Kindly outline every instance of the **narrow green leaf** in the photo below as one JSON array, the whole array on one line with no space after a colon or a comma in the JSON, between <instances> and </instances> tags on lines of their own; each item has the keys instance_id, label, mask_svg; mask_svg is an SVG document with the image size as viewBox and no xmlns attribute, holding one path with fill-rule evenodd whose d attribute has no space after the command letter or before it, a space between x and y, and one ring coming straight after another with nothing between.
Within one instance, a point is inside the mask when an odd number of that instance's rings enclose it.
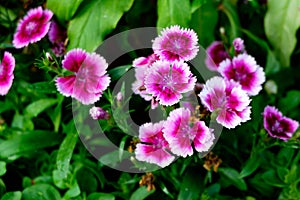
<instances>
[{"instance_id":1,"label":"narrow green leaf","mask_svg":"<svg viewBox=\"0 0 300 200\"><path fill-rule=\"evenodd\" d=\"M76 145L78 137L77 133L72 133L72 132L68 134L60 146L59 150L58 151L56 161L56 166L58 171L62 172L61 176L62 179L66 179L69 171L70 162L73 154L74 149Z\"/></svg>"},{"instance_id":2,"label":"narrow green leaf","mask_svg":"<svg viewBox=\"0 0 300 200\"><path fill-rule=\"evenodd\" d=\"M104 193L91 193L87 198L87 200L115 200L115 198L112 194Z\"/></svg>"},{"instance_id":3,"label":"narrow green leaf","mask_svg":"<svg viewBox=\"0 0 300 200\"><path fill-rule=\"evenodd\" d=\"M43 82L34 83L29 85L28 84L29 89L30 89L35 92L45 94L53 94L57 93L57 90L54 84L49 84L49 82L47 81Z\"/></svg>"},{"instance_id":4,"label":"narrow green leaf","mask_svg":"<svg viewBox=\"0 0 300 200\"><path fill-rule=\"evenodd\" d=\"M290 57L294 49L297 42L296 33L300 25L300 14L299 10L300 0L283 0L279 1L275 0L268 0L268 9L264 21L264 25L266 34L270 42L273 46L276 54L279 58L280 62L284 67L288 67L290 64Z\"/></svg>"},{"instance_id":5,"label":"narrow green leaf","mask_svg":"<svg viewBox=\"0 0 300 200\"><path fill-rule=\"evenodd\" d=\"M239 189L243 191L247 190L247 186L245 181L241 178L240 177L239 173L234 169L230 168L219 168L219 173L225 178L232 184Z\"/></svg>"},{"instance_id":6,"label":"narrow green leaf","mask_svg":"<svg viewBox=\"0 0 300 200\"><path fill-rule=\"evenodd\" d=\"M90 52L95 50L102 42L107 34L108 34L116 27L118 22L122 16L124 12L128 11L131 7L134 0L121 0L123 1L115 0L95 0L93 1L86 1L80 8L72 20L70 21L68 29L69 42L68 49L78 48L82 48Z\"/></svg>"},{"instance_id":7,"label":"narrow green leaf","mask_svg":"<svg viewBox=\"0 0 300 200\"><path fill-rule=\"evenodd\" d=\"M131 65L126 65L117 67L114 68L109 70L108 73L110 75L111 79L111 81L114 81L119 79L133 66Z\"/></svg>"},{"instance_id":8,"label":"narrow green leaf","mask_svg":"<svg viewBox=\"0 0 300 200\"><path fill-rule=\"evenodd\" d=\"M48 184L38 184L34 185L25 189L22 194L22 200L61 200L61 197L58 191L52 186Z\"/></svg>"},{"instance_id":9,"label":"narrow green leaf","mask_svg":"<svg viewBox=\"0 0 300 200\"><path fill-rule=\"evenodd\" d=\"M247 160L241 172L240 173L239 177L242 178L246 177L250 175L258 168L260 164L260 160L258 156L256 155L258 154L255 154Z\"/></svg>"},{"instance_id":10,"label":"narrow green leaf","mask_svg":"<svg viewBox=\"0 0 300 200\"><path fill-rule=\"evenodd\" d=\"M7 170L6 169L6 162L2 161L0 161L0 176L1 176L5 174Z\"/></svg>"},{"instance_id":11,"label":"narrow green leaf","mask_svg":"<svg viewBox=\"0 0 300 200\"><path fill-rule=\"evenodd\" d=\"M159 28L163 28L167 27L171 25L179 25L187 28L190 22L191 16L190 0L158 0L157 3L157 10L158 14L157 27Z\"/></svg>"},{"instance_id":12,"label":"narrow green leaf","mask_svg":"<svg viewBox=\"0 0 300 200\"><path fill-rule=\"evenodd\" d=\"M77 10L83 0L48 0L47 2L47 6L55 15L60 21L67 21L71 19Z\"/></svg>"},{"instance_id":13,"label":"narrow green leaf","mask_svg":"<svg viewBox=\"0 0 300 200\"><path fill-rule=\"evenodd\" d=\"M7 159L11 156L17 155L21 155L30 151L34 151L47 147L53 146L57 144L61 141L60 136L52 132L44 131L33 131L22 134L23 135L18 135L6 141L0 142L0 158L3 159Z\"/></svg>"},{"instance_id":14,"label":"narrow green leaf","mask_svg":"<svg viewBox=\"0 0 300 200\"><path fill-rule=\"evenodd\" d=\"M230 38L231 42L234 38L236 38L240 36L240 23L239 18L237 12L236 6L235 4L234 6L230 0L224 0L221 7L220 8L226 15L228 17L231 27Z\"/></svg>"},{"instance_id":15,"label":"narrow green leaf","mask_svg":"<svg viewBox=\"0 0 300 200\"><path fill-rule=\"evenodd\" d=\"M1 200L21 200L22 194L20 191L15 191L17 192L9 192L2 196Z\"/></svg>"},{"instance_id":16,"label":"narrow green leaf","mask_svg":"<svg viewBox=\"0 0 300 200\"><path fill-rule=\"evenodd\" d=\"M26 114L30 117L36 117L45 110L50 107L57 103L57 100L55 99L41 99L39 100L34 102L28 105L25 109L25 114Z\"/></svg>"},{"instance_id":17,"label":"narrow green leaf","mask_svg":"<svg viewBox=\"0 0 300 200\"><path fill-rule=\"evenodd\" d=\"M146 186L144 186L139 188L135 191L134 191L130 198L130 200L142 200L149 196L153 193L154 193L155 190L148 191Z\"/></svg>"},{"instance_id":18,"label":"narrow green leaf","mask_svg":"<svg viewBox=\"0 0 300 200\"><path fill-rule=\"evenodd\" d=\"M218 14L217 5L213 2L215 1L209 1L205 3L200 7L192 14L191 23L191 28L197 32L199 40L199 43L205 47L206 47L212 42L215 40L214 35L215 28L218 21Z\"/></svg>"}]
</instances>

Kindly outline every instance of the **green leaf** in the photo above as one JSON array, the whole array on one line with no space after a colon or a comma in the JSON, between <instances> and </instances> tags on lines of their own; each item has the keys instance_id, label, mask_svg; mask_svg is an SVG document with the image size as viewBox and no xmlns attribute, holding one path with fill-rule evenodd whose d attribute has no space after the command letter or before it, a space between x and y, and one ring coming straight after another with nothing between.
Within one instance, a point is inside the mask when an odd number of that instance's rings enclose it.
<instances>
[{"instance_id":1,"label":"green leaf","mask_svg":"<svg viewBox=\"0 0 300 200\"><path fill-rule=\"evenodd\" d=\"M79 186L81 190L82 191L88 193L86 194L92 193L97 191L98 183L96 177L92 174L90 170L85 169L87 168L82 168L77 172L76 177L76 178L78 182Z\"/></svg>"},{"instance_id":2,"label":"green leaf","mask_svg":"<svg viewBox=\"0 0 300 200\"><path fill-rule=\"evenodd\" d=\"M60 146L60 147L57 154L56 163L57 170L56 170L53 172L55 177L56 183L60 183L67 179L69 171L70 163L74 149L76 145L78 137L76 133L74 133L70 132L66 137ZM60 184L57 184L58 187L64 187Z\"/></svg>"},{"instance_id":3,"label":"green leaf","mask_svg":"<svg viewBox=\"0 0 300 200\"><path fill-rule=\"evenodd\" d=\"M279 107L282 111L287 112L299 107L300 101L300 91L296 90L290 90L292 91L288 91L287 96L279 99Z\"/></svg>"},{"instance_id":4,"label":"green leaf","mask_svg":"<svg viewBox=\"0 0 300 200\"><path fill-rule=\"evenodd\" d=\"M22 194L22 200L61 200L61 197L58 191L52 186L48 184L38 184L34 185L25 189Z\"/></svg>"},{"instance_id":5,"label":"green leaf","mask_svg":"<svg viewBox=\"0 0 300 200\"><path fill-rule=\"evenodd\" d=\"M54 84L51 84L47 81L43 82L34 83L29 85L28 84L29 89L30 89L35 92L43 94L53 94L57 93L57 90Z\"/></svg>"},{"instance_id":6,"label":"green leaf","mask_svg":"<svg viewBox=\"0 0 300 200\"><path fill-rule=\"evenodd\" d=\"M215 40L214 35L215 28L218 21L218 11L216 5L213 1L208 1L208 2L204 4L200 7L192 14L191 23L191 28L196 31L198 35L200 44L206 47L212 42Z\"/></svg>"},{"instance_id":7,"label":"green leaf","mask_svg":"<svg viewBox=\"0 0 300 200\"><path fill-rule=\"evenodd\" d=\"M1 176L5 174L7 170L6 169L6 162L2 161L0 161L0 176Z\"/></svg>"},{"instance_id":8,"label":"green leaf","mask_svg":"<svg viewBox=\"0 0 300 200\"><path fill-rule=\"evenodd\" d=\"M14 116L11 126L15 128L19 128L19 129L27 131L31 131L34 130L34 125L31 119L27 116L23 116L18 113L17 112Z\"/></svg>"},{"instance_id":9,"label":"green leaf","mask_svg":"<svg viewBox=\"0 0 300 200\"><path fill-rule=\"evenodd\" d=\"M118 150L114 150L116 151L113 151L102 156L101 156L99 160L102 164L110 166L115 166L120 163L123 159L129 158L132 154L127 151L124 151L121 157L121 160L120 157L120 151Z\"/></svg>"},{"instance_id":10,"label":"green leaf","mask_svg":"<svg viewBox=\"0 0 300 200\"><path fill-rule=\"evenodd\" d=\"M128 11L132 5L134 0L121 0L123 1L115 0L96 0L92 1L86 1L78 11L72 20L70 21L68 29L69 42L68 48L69 50L75 48L82 48L90 52L94 51L103 41L106 35L110 33L116 27L118 22L122 16L124 12Z\"/></svg>"},{"instance_id":11,"label":"green leaf","mask_svg":"<svg viewBox=\"0 0 300 200\"><path fill-rule=\"evenodd\" d=\"M240 36L240 24L239 17L238 17L236 5L235 5L229 0L224 0L222 4L223 5L219 7L226 15L227 16L230 23L231 28L230 35L230 40L233 41L233 39L234 39Z\"/></svg>"},{"instance_id":12,"label":"green leaf","mask_svg":"<svg viewBox=\"0 0 300 200\"><path fill-rule=\"evenodd\" d=\"M288 67L290 64L290 57L294 49L297 42L296 36L296 32L300 25L300 14L299 10L300 0L283 0L279 1L275 0L268 0L268 8L267 12L265 16L264 23L265 31L268 39L273 46L275 50L276 55L278 56L281 63L284 67Z\"/></svg>"},{"instance_id":13,"label":"green leaf","mask_svg":"<svg viewBox=\"0 0 300 200\"><path fill-rule=\"evenodd\" d=\"M188 27L191 18L191 14L190 1L188 0L158 0L157 3L157 10L158 14L157 27L159 28L163 28L167 27L171 25L179 25L184 27Z\"/></svg>"},{"instance_id":14,"label":"green leaf","mask_svg":"<svg viewBox=\"0 0 300 200\"><path fill-rule=\"evenodd\" d=\"M48 0L47 2L47 6L56 16L60 21L67 21L71 19L77 10L79 6L83 0Z\"/></svg>"},{"instance_id":15,"label":"green leaf","mask_svg":"<svg viewBox=\"0 0 300 200\"><path fill-rule=\"evenodd\" d=\"M148 191L146 186L144 186L139 188L135 191L134 191L130 198L130 200L142 200L149 196L153 193L154 193L155 190Z\"/></svg>"},{"instance_id":16,"label":"green leaf","mask_svg":"<svg viewBox=\"0 0 300 200\"><path fill-rule=\"evenodd\" d=\"M30 151L34 151L47 147L53 146L57 144L61 141L60 136L52 132L46 131L33 131L29 132L26 132L21 135L18 135L6 141L0 142L0 158L3 159L8 159L10 156L21 155Z\"/></svg>"},{"instance_id":17,"label":"green leaf","mask_svg":"<svg viewBox=\"0 0 300 200\"><path fill-rule=\"evenodd\" d=\"M270 171L266 171L262 176L263 181L264 180L266 184L277 187L284 187L287 185L284 182L279 179L275 171L273 170L268 170Z\"/></svg>"},{"instance_id":18,"label":"green leaf","mask_svg":"<svg viewBox=\"0 0 300 200\"><path fill-rule=\"evenodd\" d=\"M234 169L230 168L219 168L219 173L232 184L239 189L243 191L247 190L247 186L245 181L241 178L239 173Z\"/></svg>"},{"instance_id":19,"label":"green leaf","mask_svg":"<svg viewBox=\"0 0 300 200\"><path fill-rule=\"evenodd\" d=\"M59 129L61 122L62 109L62 105L64 98L64 96L59 94L57 95L58 99L58 102L56 106L53 110L51 108L51 110L49 109L47 113L51 119L54 126L54 131L57 132L59 131Z\"/></svg>"},{"instance_id":20,"label":"green leaf","mask_svg":"<svg viewBox=\"0 0 300 200\"><path fill-rule=\"evenodd\" d=\"M114 81L119 79L133 66L131 65L126 65L117 67L114 68L109 70L108 73L110 75L111 79L111 81Z\"/></svg>"},{"instance_id":21,"label":"green leaf","mask_svg":"<svg viewBox=\"0 0 300 200\"><path fill-rule=\"evenodd\" d=\"M265 70L266 75L274 74L280 70L280 64L276 57L274 52L271 49L266 41L258 37L249 31L245 29L242 29L243 33L244 33L258 45L262 48L267 52L267 59L266 63Z\"/></svg>"},{"instance_id":22,"label":"green leaf","mask_svg":"<svg viewBox=\"0 0 300 200\"><path fill-rule=\"evenodd\" d=\"M30 117L36 117L45 110L50 107L57 103L57 100L55 99L41 99L39 100L34 102L28 105L25 109L25 114L26 114Z\"/></svg>"},{"instance_id":23,"label":"green leaf","mask_svg":"<svg viewBox=\"0 0 300 200\"><path fill-rule=\"evenodd\" d=\"M115 200L115 198L112 194L104 193L94 193L90 194L87 198L87 200Z\"/></svg>"},{"instance_id":24,"label":"green leaf","mask_svg":"<svg viewBox=\"0 0 300 200\"><path fill-rule=\"evenodd\" d=\"M248 159L245 164L241 172L240 173L239 177L242 178L246 177L250 175L258 168L260 164L260 160L258 156L256 155L258 154L253 154L253 156Z\"/></svg>"},{"instance_id":25,"label":"green leaf","mask_svg":"<svg viewBox=\"0 0 300 200\"><path fill-rule=\"evenodd\" d=\"M182 184L181 184L179 193L178 198L178 200L195 199L199 199L200 192L202 191L204 187L203 184L203 179L200 174L196 169L189 168L184 175L183 178Z\"/></svg>"},{"instance_id":26,"label":"green leaf","mask_svg":"<svg viewBox=\"0 0 300 200\"><path fill-rule=\"evenodd\" d=\"M9 192L7 193L3 196L2 196L1 200L21 200L22 194L20 191L15 191L17 192Z\"/></svg>"}]
</instances>

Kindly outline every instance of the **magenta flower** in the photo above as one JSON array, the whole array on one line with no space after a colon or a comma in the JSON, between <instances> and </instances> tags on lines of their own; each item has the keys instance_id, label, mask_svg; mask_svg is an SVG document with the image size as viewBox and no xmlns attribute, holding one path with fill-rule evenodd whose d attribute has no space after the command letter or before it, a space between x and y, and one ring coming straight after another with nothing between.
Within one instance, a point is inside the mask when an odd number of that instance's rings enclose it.
<instances>
[{"instance_id":1,"label":"magenta flower","mask_svg":"<svg viewBox=\"0 0 300 200\"><path fill-rule=\"evenodd\" d=\"M224 60L228 58L230 58L230 56L226 50L224 44L220 41L214 41L207 49L207 56L205 60L205 64L207 65L208 69L212 70L213 71L217 71L220 63Z\"/></svg>"},{"instance_id":2,"label":"magenta flower","mask_svg":"<svg viewBox=\"0 0 300 200\"><path fill-rule=\"evenodd\" d=\"M15 60L11 53L7 52L4 52L4 54L0 67L0 95L6 95L10 89L12 85L14 77L13 70L14 72L15 64Z\"/></svg>"},{"instance_id":3,"label":"magenta flower","mask_svg":"<svg viewBox=\"0 0 300 200\"><path fill-rule=\"evenodd\" d=\"M234 128L242 122L244 122L250 119L250 113L251 113L249 105L250 101L249 97L245 91L244 91L239 84L233 81L227 81L220 77L213 77L207 81L203 89L200 93L199 96L203 105L207 107L209 111L217 113L217 119L216 117L217 122L221 124L227 128Z\"/></svg>"},{"instance_id":4,"label":"magenta flower","mask_svg":"<svg viewBox=\"0 0 300 200\"><path fill-rule=\"evenodd\" d=\"M193 154L193 150L192 143L194 144L195 149L199 152L203 152L208 151L213 144L214 136L211 129L208 128L203 121L191 122L191 113L189 109L183 108L179 108L172 111L166 121L163 129L164 137L169 144L171 151L175 154L179 156L186 157L187 155L191 156Z\"/></svg>"},{"instance_id":5,"label":"magenta flower","mask_svg":"<svg viewBox=\"0 0 300 200\"><path fill-rule=\"evenodd\" d=\"M141 143L137 144L135 149L136 159L140 161L144 161L149 163L153 163L158 165L163 168L171 164L175 158L175 157L168 152L170 149L169 150L169 145L168 143L163 136L163 134L162 130L164 126L164 121L160 121L160 122L152 124L153 123L147 123L141 126L139 130L139 136Z\"/></svg>"},{"instance_id":6,"label":"magenta flower","mask_svg":"<svg viewBox=\"0 0 300 200\"><path fill-rule=\"evenodd\" d=\"M243 90L247 91L247 93L251 96L257 95L260 91L262 89L262 85L265 81L265 75L262 67L258 66L255 60L252 56L245 54L241 54L231 60L227 59L221 63L220 62L219 71L222 76L228 80L232 79L233 80L240 83L242 87Z\"/></svg>"},{"instance_id":7,"label":"magenta flower","mask_svg":"<svg viewBox=\"0 0 300 200\"><path fill-rule=\"evenodd\" d=\"M155 54L159 55L160 59L170 61L170 62L175 61L187 61L192 59L196 57L198 50L199 52L198 39L197 35L193 30L184 28L186 29L181 28L177 25L166 28L164 29L163 29L160 36L156 37L153 41L153 43L152 47L154 51Z\"/></svg>"},{"instance_id":8,"label":"magenta flower","mask_svg":"<svg viewBox=\"0 0 300 200\"><path fill-rule=\"evenodd\" d=\"M52 50L56 56L62 56L65 52L65 45L64 43L67 37L66 29L65 31L57 22L53 21L52 20L48 34L49 39L52 44Z\"/></svg>"},{"instance_id":9,"label":"magenta flower","mask_svg":"<svg viewBox=\"0 0 300 200\"><path fill-rule=\"evenodd\" d=\"M237 54L238 54L244 51L245 47L244 44L244 40L243 40L240 38L235 38L233 42L234 49Z\"/></svg>"},{"instance_id":10,"label":"magenta flower","mask_svg":"<svg viewBox=\"0 0 300 200\"><path fill-rule=\"evenodd\" d=\"M157 55L153 54L152 54L147 57L140 57L134 60L133 63L133 67L135 67L135 74L136 80L132 85L132 89L135 94L138 94L147 101L150 101L152 98L151 94L147 94L144 82L146 74L147 69L156 61L160 59L159 58Z\"/></svg>"},{"instance_id":11,"label":"magenta flower","mask_svg":"<svg viewBox=\"0 0 300 200\"><path fill-rule=\"evenodd\" d=\"M108 112L101 108L102 107L97 107L93 106L89 111L90 116L95 120L97 120L108 119L109 117L109 116Z\"/></svg>"},{"instance_id":12,"label":"magenta flower","mask_svg":"<svg viewBox=\"0 0 300 200\"><path fill-rule=\"evenodd\" d=\"M189 91L193 90L196 82L196 78L192 76L189 67L186 63L182 62L175 62L171 63L167 61L157 61L146 71L145 84L146 92L153 95L160 104L168 106L168 105L172 105L179 102L182 97L182 93L185 93Z\"/></svg>"},{"instance_id":13,"label":"magenta flower","mask_svg":"<svg viewBox=\"0 0 300 200\"><path fill-rule=\"evenodd\" d=\"M74 73L74 74L68 76L62 77L58 77L56 80L56 85L59 92L65 96L70 96L78 100L83 104L92 104L99 100L102 95L103 91L107 88L110 82L110 77L106 74L106 70L108 66L104 58L99 55L95 53L90 54L81 49L73 49L67 53L62 62L63 68L64 68Z\"/></svg>"},{"instance_id":14,"label":"magenta flower","mask_svg":"<svg viewBox=\"0 0 300 200\"><path fill-rule=\"evenodd\" d=\"M300 124L296 121L287 117L283 116L281 112L276 108L272 106L266 106L263 113L264 121L264 127L267 131L271 137L278 138L283 140L286 141L291 138L293 134L297 129L299 125Z\"/></svg>"},{"instance_id":15,"label":"magenta flower","mask_svg":"<svg viewBox=\"0 0 300 200\"><path fill-rule=\"evenodd\" d=\"M25 17L18 24L16 33L14 35L13 44L15 48L21 48L29 45L29 43L34 43L41 40L47 33L49 29L50 25L50 19L52 18L53 14L50 10L43 10L42 7L37 7L39 8L30 9Z\"/></svg>"}]
</instances>

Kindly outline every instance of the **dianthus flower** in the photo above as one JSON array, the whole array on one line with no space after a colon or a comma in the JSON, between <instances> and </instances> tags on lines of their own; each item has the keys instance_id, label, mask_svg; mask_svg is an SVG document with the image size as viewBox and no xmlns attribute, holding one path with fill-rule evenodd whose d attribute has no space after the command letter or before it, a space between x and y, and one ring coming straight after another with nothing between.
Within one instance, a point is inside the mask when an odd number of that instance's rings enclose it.
<instances>
[{"instance_id":1,"label":"dianthus flower","mask_svg":"<svg viewBox=\"0 0 300 200\"><path fill-rule=\"evenodd\" d=\"M75 74L63 77L58 77L56 80L56 85L59 92L65 96L70 96L78 100L83 104L92 104L99 100L102 95L103 91L107 88L110 82L110 77L106 74L106 70L108 66L105 59L99 55L95 53L90 54L81 49L73 49L67 53L62 62L62 67L74 73Z\"/></svg>"},{"instance_id":2,"label":"dianthus flower","mask_svg":"<svg viewBox=\"0 0 300 200\"><path fill-rule=\"evenodd\" d=\"M251 113L249 105L250 101L249 97L245 91L241 87L239 84L233 81L227 81L220 77L213 77L207 81L203 89L200 93L199 96L203 105L207 107L210 112L215 112L217 115L217 119L216 117L217 122L227 128L234 128L242 122L244 122L250 119L250 113Z\"/></svg>"},{"instance_id":3,"label":"dianthus flower","mask_svg":"<svg viewBox=\"0 0 300 200\"><path fill-rule=\"evenodd\" d=\"M16 33L14 35L13 44L15 48L21 48L29 45L29 43L34 43L41 40L47 33L49 29L50 25L50 19L52 18L53 14L50 10L43 10L42 7L37 7L39 8L30 9L25 17L18 24Z\"/></svg>"},{"instance_id":4,"label":"dianthus flower","mask_svg":"<svg viewBox=\"0 0 300 200\"><path fill-rule=\"evenodd\" d=\"M48 34L48 37L50 41L52 44L52 48L51 48L53 52L56 56L61 56L64 54L65 50L65 44L64 44L67 37L66 29L65 31L57 22L53 21L52 20Z\"/></svg>"},{"instance_id":5,"label":"dianthus flower","mask_svg":"<svg viewBox=\"0 0 300 200\"><path fill-rule=\"evenodd\" d=\"M132 85L132 89L135 94L138 94L143 98L148 101L150 101L152 98L151 94L147 94L144 82L146 74L147 69L151 67L151 66L155 61L159 60L158 56L154 54L152 54L146 57L140 57L134 60L133 62L133 66L135 70L135 76L136 80Z\"/></svg>"},{"instance_id":6,"label":"dianthus flower","mask_svg":"<svg viewBox=\"0 0 300 200\"><path fill-rule=\"evenodd\" d=\"M244 44L244 40L243 40L240 38L236 38L233 40L233 44L232 42L235 52L238 54L244 51L245 47Z\"/></svg>"},{"instance_id":7,"label":"dianthus flower","mask_svg":"<svg viewBox=\"0 0 300 200\"><path fill-rule=\"evenodd\" d=\"M146 92L153 95L160 104L168 106L179 102L182 97L182 93L185 93L194 89L196 78L192 74L187 64L183 62L176 62L171 63L167 61L161 61L159 60L152 64L151 68L147 69L145 80L145 84Z\"/></svg>"},{"instance_id":8,"label":"dianthus flower","mask_svg":"<svg viewBox=\"0 0 300 200\"><path fill-rule=\"evenodd\" d=\"M95 120L99 120L108 119L109 117L109 116L108 112L103 109L100 107L92 106L94 107L90 108L89 113L91 117Z\"/></svg>"},{"instance_id":9,"label":"dianthus flower","mask_svg":"<svg viewBox=\"0 0 300 200\"><path fill-rule=\"evenodd\" d=\"M15 67L15 60L11 53L8 52L4 52L4 54L0 67L0 95L6 95L11 87L13 82L14 76L13 72Z\"/></svg>"},{"instance_id":10,"label":"dianthus flower","mask_svg":"<svg viewBox=\"0 0 300 200\"><path fill-rule=\"evenodd\" d=\"M267 131L270 136L276 138L282 139L282 140L286 141L291 138L293 134L296 130L298 128L299 124L298 122L294 120L284 116L282 114L278 109L273 106L266 106L263 113L264 123L264 127Z\"/></svg>"},{"instance_id":11,"label":"dianthus flower","mask_svg":"<svg viewBox=\"0 0 300 200\"><path fill-rule=\"evenodd\" d=\"M257 95L260 91L262 89L262 85L265 81L265 75L263 71L262 67L258 66L254 58L251 56L247 54L241 54L236 57L234 57L232 61L228 59L220 63L219 67L219 71L223 77L227 79L227 80L231 80L231 79L241 84L243 90L244 90L251 96Z\"/></svg>"},{"instance_id":12,"label":"dianthus flower","mask_svg":"<svg viewBox=\"0 0 300 200\"><path fill-rule=\"evenodd\" d=\"M213 71L217 71L220 63L224 60L228 58L230 58L230 56L226 50L224 44L220 41L215 41L206 49L207 53L207 56L205 60L205 63L209 69Z\"/></svg>"},{"instance_id":13,"label":"dianthus flower","mask_svg":"<svg viewBox=\"0 0 300 200\"><path fill-rule=\"evenodd\" d=\"M157 123L147 123L142 125L139 129L139 136L141 143L137 143L135 151L137 161L138 160L156 164L163 168L171 164L175 158L175 157L168 152L169 151L170 151L168 142L167 142L163 136L163 134L162 130L164 126L164 121L161 121Z\"/></svg>"},{"instance_id":14,"label":"dianthus flower","mask_svg":"<svg viewBox=\"0 0 300 200\"><path fill-rule=\"evenodd\" d=\"M154 51L155 54L159 55L160 59L170 61L170 62L175 61L187 61L192 59L196 57L198 50L199 52L198 39L197 35L193 30L184 28L186 29L181 28L177 25L176 25L169 27L162 30L161 35L157 37L153 40L153 44L152 47Z\"/></svg>"},{"instance_id":15,"label":"dianthus flower","mask_svg":"<svg viewBox=\"0 0 300 200\"><path fill-rule=\"evenodd\" d=\"M169 116L166 121L163 129L164 137L169 144L171 152L179 156L186 157L187 155L191 156L193 154L193 150L192 143L194 144L195 150L199 152L203 152L208 151L213 144L213 140L215 139L213 132L212 134L212 129L208 128L203 121L191 121L191 110L184 108L179 108L170 112Z\"/></svg>"}]
</instances>

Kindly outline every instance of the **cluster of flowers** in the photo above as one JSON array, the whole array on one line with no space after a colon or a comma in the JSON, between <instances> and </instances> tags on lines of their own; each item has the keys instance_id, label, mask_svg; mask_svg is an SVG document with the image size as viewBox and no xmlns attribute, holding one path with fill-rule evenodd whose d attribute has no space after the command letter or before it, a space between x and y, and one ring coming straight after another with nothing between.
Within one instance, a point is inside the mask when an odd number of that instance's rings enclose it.
<instances>
[{"instance_id":1,"label":"cluster of flowers","mask_svg":"<svg viewBox=\"0 0 300 200\"><path fill-rule=\"evenodd\" d=\"M233 42L234 52L235 50L235 55L232 59L221 41L217 41L212 43L207 49L208 56L205 61L208 68L213 71L217 71L223 77L217 76L210 79L206 82L203 90L199 94L201 101L211 112L215 112L217 122L228 128L234 128L238 125L249 120L251 112L250 101L250 96L254 96L259 93L265 80L265 75L262 68L256 62L254 58L245 52L244 41L237 37Z\"/></svg>"},{"instance_id":2,"label":"cluster of flowers","mask_svg":"<svg viewBox=\"0 0 300 200\"><path fill-rule=\"evenodd\" d=\"M151 102L152 108L156 108L158 105L167 106L171 106L177 103L182 99L184 94L193 91L196 84L196 77L192 74L189 66L186 62L196 57L199 50L197 34L192 30L180 28L176 25L163 29L158 37L154 39L152 47L154 53L146 57L141 57L134 60L133 65L135 68L135 73L136 81L131 85L134 92L146 100ZM212 147L215 137L212 129L208 128L205 123L188 108L178 108L171 111L167 119L156 123L147 123L142 125L139 130L139 136L140 142L136 146L135 152L137 160L144 161L156 164L161 167L165 167L171 164L175 160L175 156L183 156L181 157L191 156L194 152L193 147L198 152L206 152Z\"/></svg>"},{"instance_id":3,"label":"cluster of flowers","mask_svg":"<svg viewBox=\"0 0 300 200\"><path fill-rule=\"evenodd\" d=\"M184 95L194 90L197 80L193 75L187 62L196 57L199 50L197 34L192 30L180 28L176 25L164 29L158 37L153 40L153 54L135 59L133 63L136 80L132 85L132 90L146 100L151 102L152 108L159 106L172 106L180 102ZM232 58L221 42L214 42L207 50L209 56L206 60L207 67L211 70L219 72L221 76L213 77L207 81L198 95L203 105L216 117L216 121L227 128L233 128L250 119L251 109L250 105L251 97L259 93L265 80L265 76L262 68L258 66L254 58L246 53L242 38L238 38L233 41L235 54ZM176 108L170 112L166 120L155 123L147 123L141 126L139 130L140 143L137 144L135 153L138 160L156 164L161 167L165 167L169 165L175 160L175 156L191 156L195 150L199 152L206 152L211 148L215 139L213 131L194 113L195 109L183 108ZM60 76L55 79L57 90L64 96L75 98L83 104L92 104L98 101L102 95L103 91L107 89L110 83L110 77L106 74L108 65L105 59L96 53L89 53L81 49L72 49L64 57L62 64L63 69L69 71L66 76ZM54 14L50 11L38 7L28 11L27 15L19 22L13 41L14 48L22 48L39 41L47 35L52 45L52 51L58 56L64 56L67 37L66 32L55 21L49 22ZM298 127L298 122L284 116L275 107L267 106L264 112L264 127L272 137L276 137L285 140L289 139ZM14 77L15 59L9 52L5 52L0 67L0 95L6 95L11 87ZM107 113L101 108L94 107L89 111L93 119L108 119Z\"/></svg>"},{"instance_id":4,"label":"cluster of flowers","mask_svg":"<svg viewBox=\"0 0 300 200\"><path fill-rule=\"evenodd\" d=\"M108 86L110 82L110 78L106 72L108 65L105 59L96 53L88 53L81 49L71 49L65 56L62 62L62 67L73 74L62 77L57 77L55 81L56 82L57 90L63 95L67 97L71 96L79 101L83 104L92 104L99 100L103 92ZM22 48L28 46L29 44L38 42L48 34L48 38L52 46L52 50L55 55L60 56L64 55L65 51L65 42L67 39L66 31L61 28L55 21L50 21L53 15L52 11L45 9L44 11L41 7L29 9L27 14L23 19L19 21L16 32L13 39L13 44L15 48ZM9 52L5 52L2 61L0 69L0 82L1 86L0 93L2 95L6 95L11 87L14 77L13 72L15 65L15 59Z\"/></svg>"},{"instance_id":5,"label":"cluster of flowers","mask_svg":"<svg viewBox=\"0 0 300 200\"><path fill-rule=\"evenodd\" d=\"M200 95L202 102L211 112L218 112L217 121L227 128L233 128L237 125L250 119L249 96L253 96L258 94L262 88L262 84L265 80L265 76L262 68L257 65L255 59L246 53L243 39L237 38L233 41L233 44L235 55L232 59L222 42L218 41L213 42L207 49L208 56L205 61L208 68L213 71L217 71L224 77L215 77L207 81L206 85ZM266 106L263 113L264 123L264 127L271 137L279 138L285 141L292 137L293 133L298 129L298 122L289 118L282 116L282 113L278 109L273 106Z\"/></svg>"}]
</instances>

